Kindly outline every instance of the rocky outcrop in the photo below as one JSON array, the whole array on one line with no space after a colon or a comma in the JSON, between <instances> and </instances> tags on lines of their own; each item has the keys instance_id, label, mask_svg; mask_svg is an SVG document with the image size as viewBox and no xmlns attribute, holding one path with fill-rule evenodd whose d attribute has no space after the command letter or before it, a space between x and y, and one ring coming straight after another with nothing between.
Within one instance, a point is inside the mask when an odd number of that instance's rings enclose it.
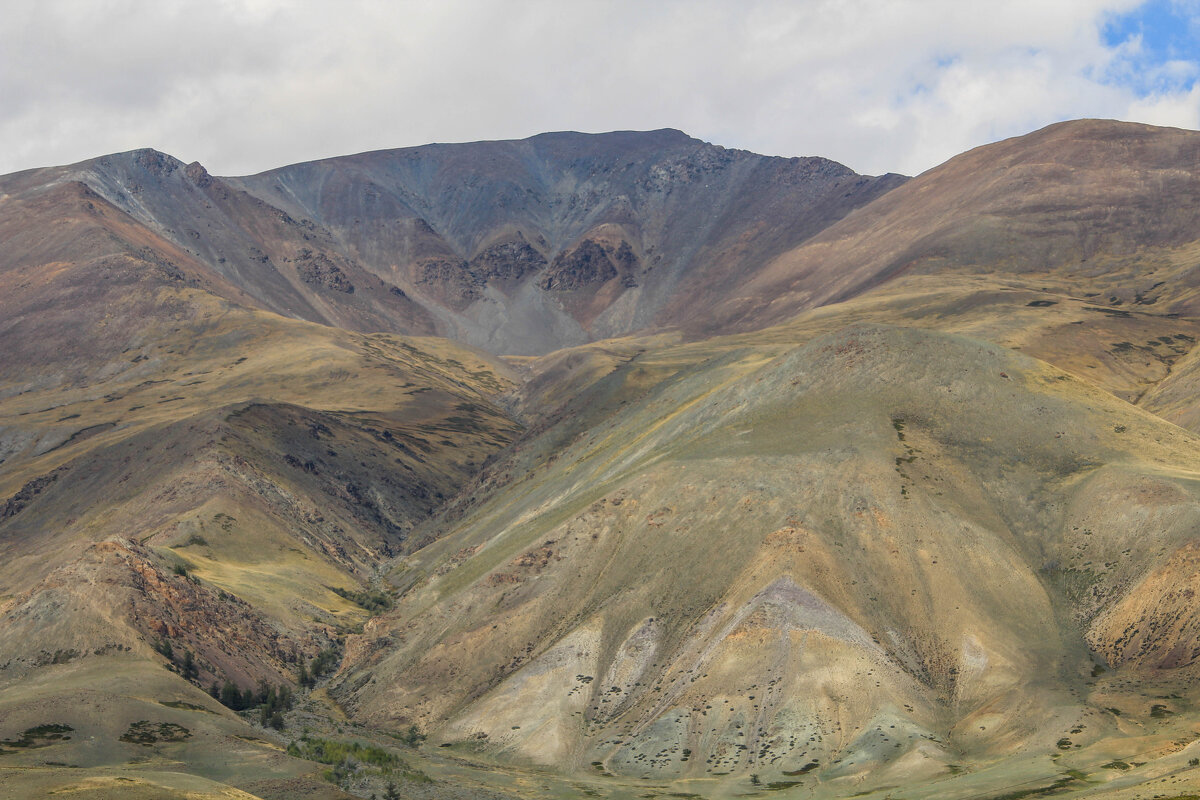
<instances>
[{"instance_id":1,"label":"rocky outcrop","mask_svg":"<svg viewBox=\"0 0 1200 800\"><path fill-rule=\"evenodd\" d=\"M470 263L470 271L476 279L484 283L494 280L516 281L543 268L547 262L541 254L525 241L505 242L488 247L473 258Z\"/></svg>"},{"instance_id":2,"label":"rocky outcrop","mask_svg":"<svg viewBox=\"0 0 1200 800\"><path fill-rule=\"evenodd\" d=\"M436 296L455 307L460 307L478 298L479 294L479 284L466 261L441 258L432 258L417 264L415 283L428 289Z\"/></svg>"},{"instance_id":3,"label":"rocky outcrop","mask_svg":"<svg viewBox=\"0 0 1200 800\"><path fill-rule=\"evenodd\" d=\"M308 284L348 294L354 294L355 287L343 271L327 256L323 253L314 253L306 247L295 259L296 268L301 280Z\"/></svg>"},{"instance_id":4,"label":"rocky outcrop","mask_svg":"<svg viewBox=\"0 0 1200 800\"><path fill-rule=\"evenodd\" d=\"M635 272L639 262L628 242L623 241L616 247L590 238L584 240L573 249L562 252L554 260L549 271L541 281L541 287L548 291L572 291L601 285L620 276L625 287L636 286Z\"/></svg>"}]
</instances>

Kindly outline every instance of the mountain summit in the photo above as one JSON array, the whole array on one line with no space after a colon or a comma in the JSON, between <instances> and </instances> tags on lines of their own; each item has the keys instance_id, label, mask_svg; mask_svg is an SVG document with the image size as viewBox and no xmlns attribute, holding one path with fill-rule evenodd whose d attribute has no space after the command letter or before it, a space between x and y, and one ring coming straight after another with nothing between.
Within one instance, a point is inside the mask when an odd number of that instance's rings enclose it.
<instances>
[{"instance_id":1,"label":"mountain summit","mask_svg":"<svg viewBox=\"0 0 1200 800\"><path fill-rule=\"evenodd\" d=\"M551 133L524 140L407 148L304 163L244 178L214 178L203 168L148 149L112 155L68 167L22 173L0 190L21 197L70 180L84 186L273 312L350 329L439 334L500 353L531 354L652 328L668 328L717 301L776 256L800 244L842 216L903 182L901 177L866 178L823 158L773 158L707 144L674 130L601 134Z\"/></svg>"}]
</instances>

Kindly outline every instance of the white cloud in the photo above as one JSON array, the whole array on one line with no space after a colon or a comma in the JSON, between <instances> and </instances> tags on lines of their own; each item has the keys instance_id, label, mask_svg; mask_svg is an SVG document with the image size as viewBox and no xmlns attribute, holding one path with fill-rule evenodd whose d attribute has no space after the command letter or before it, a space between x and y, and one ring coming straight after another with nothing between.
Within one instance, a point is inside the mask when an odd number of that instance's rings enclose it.
<instances>
[{"instance_id":1,"label":"white cloud","mask_svg":"<svg viewBox=\"0 0 1200 800\"><path fill-rule=\"evenodd\" d=\"M224 174L245 173L310 158L428 142L518 137L543 131L675 127L717 143L781 155L826 155L865 172L920 171L972 146L1075 116L1104 116L1196 126L1200 97L1182 88L1144 97L1111 81L1118 50L1104 46L1100 32L1107 15L1133 8L1133 0L1014 0L985 7L956 0L804 0L601 2L455 0L386 3L363 0L332 2L146 0L14 0L0 40L0 172L72 160L151 145ZM1171 75L1193 75L1197 65L1186 62L1161 67Z\"/></svg>"}]
</instances>

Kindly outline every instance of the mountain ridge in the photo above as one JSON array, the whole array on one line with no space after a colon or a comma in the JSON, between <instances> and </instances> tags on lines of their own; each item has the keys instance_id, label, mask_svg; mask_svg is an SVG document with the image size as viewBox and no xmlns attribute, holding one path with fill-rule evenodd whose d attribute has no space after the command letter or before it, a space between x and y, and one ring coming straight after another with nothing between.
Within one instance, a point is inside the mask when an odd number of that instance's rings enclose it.
<instances>
[{"instance_id":1,"label":"mountain ridge","mask_svg":"<svg viewBox=\"0 0 1200 800\"><path fill-rule=\"evenodd\" d=\"M307 162L238 178L221 178L151 148L104 156L72 165L0 178L0 191L35 190L37 177L51 184L74 178L253 297L264 309L343 327L417 334L438 333L498 352L530 354L655 326L670 326L683 305L709 304L765 252L776 252L808 237L850 209L903 181L901 176L863 177L826 159L766 157L710 145L673 130L600 134L553 133L521 140L401 148Z\"/></svg>"}]
</instances>

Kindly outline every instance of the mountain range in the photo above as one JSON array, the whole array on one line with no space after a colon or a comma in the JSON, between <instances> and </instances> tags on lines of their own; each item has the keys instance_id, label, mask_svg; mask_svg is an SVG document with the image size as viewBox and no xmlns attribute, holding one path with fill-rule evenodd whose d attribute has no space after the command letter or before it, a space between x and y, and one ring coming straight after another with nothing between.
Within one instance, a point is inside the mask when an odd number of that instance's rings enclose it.
<instances>
[{"instance_id":1,"label":"mountain range","mask_svg":"<svg viewBox=\"0 0 1200 800\"><path fill-rule=\"evenodd\" d=\"M675 797L1191 798L1200 793L1200 402L1200 132L1082 119L974 149L918 176L863 176L826 158L774 158L704 143L677 131L544 134L520 141L433 145L326 159L234 179L147 149L0 177L0 775L15 797Z\"/></svg>"}]
</instances>

